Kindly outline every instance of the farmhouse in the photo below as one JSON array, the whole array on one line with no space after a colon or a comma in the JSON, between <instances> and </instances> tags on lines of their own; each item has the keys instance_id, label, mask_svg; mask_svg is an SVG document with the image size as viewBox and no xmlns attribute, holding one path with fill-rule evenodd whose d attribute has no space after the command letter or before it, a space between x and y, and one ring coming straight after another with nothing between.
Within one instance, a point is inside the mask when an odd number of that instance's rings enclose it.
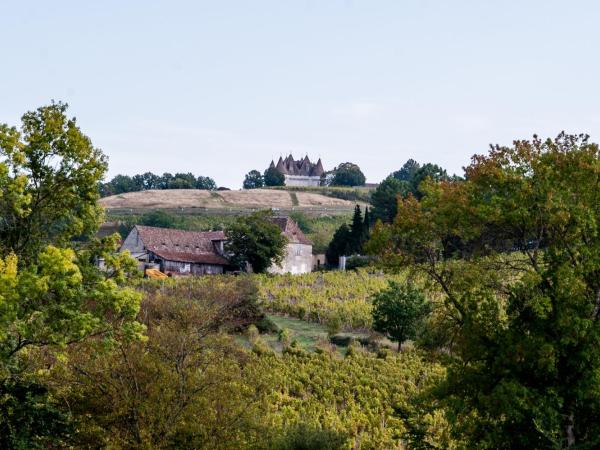
<instances>
[{"instance_id":1,"label":"farmhouse","mask_svg":"<svg viewBox=\"0 0 600 450\"><path fill-rule=\"evenodd\" d=\"M312 163L307 155L304 159L296 161L291 154L285 160L280 157L276 166L272 160L269 168L274 168L285 176L285 186L321 186L321 178L325 173L320 157L317 163Z\"/></svg>"},{"instance_id":2,"label":"farmhouse","mask_svg":"<svg viewBox=\"0 0 600 450\"><path fill-rule=\"evenodd\" d=\"M158 266L162 272L174 275L188 275L219 274L223 273L229 264L224 251L225 234L221 231L209 232L196 232L136 225L123 242L120 251L129 250L133 257L140 261L140 268Z\"/></svg>"},{"instance_id":3,"label":"farmhouse","mask_svg":"<svg viewBox=\"0 0 600 450\"><path fill-rule=\"evenodd\" d=\"M162 272L171 275L189 275L222 274L230 267L224 244L227 239L223 231L201 232L196 232L173 229L136 225L128 235L121 246L120 251L128 250L134 258L138 260L140 269L157 268ZM313 263L312 243L307 239L298 226L289 216L276 216L271 219L281 230L288 240L286 247L286 253L281 265L271 267L268 272L280 274L287 273L297 274L311 272Z\"/></svg>"},{"instance_id":4,"label":"farmhouse","mask_svg":"<svg viewBox=\"0 0 600 450\"><path fill-rule=\"evenodd\" d=\"M289 216L278 216L271 219L275 224L279 226L283 234L287 237L288 241L286 248L286 254L280 266L274 265L269 269L269 273L274 273L281 274L285 273L298 274L311 272L313 263L312 244L306 237L295 222Z\"/></svg>"}]
</instances>

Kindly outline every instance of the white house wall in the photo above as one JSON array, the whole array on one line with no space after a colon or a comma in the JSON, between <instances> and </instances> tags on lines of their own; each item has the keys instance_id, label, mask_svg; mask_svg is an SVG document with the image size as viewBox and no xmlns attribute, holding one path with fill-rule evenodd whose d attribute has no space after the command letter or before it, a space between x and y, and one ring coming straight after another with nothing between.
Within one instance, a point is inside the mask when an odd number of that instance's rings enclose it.
<instances>
[{"instance_id":1,"label":"white house wall","mask_svg":"<svg viewBox=\"0 0 600 450\"><path fill-rule=\"evenodd\" d=\"M269 273L280 274L288 273L297 274L308 273L312 271L313 262L312 245L296 243L289 243L286 247L286 254L280 266L273 266L268 269Z\"/></svg>"},{"instance_id":2,"label":"white house wall","mask_svg":"<svg viewBox=\"0 0 600 450\"><path fill-rule=\"evenodd\" d=\"M285 186L301 186L305 187L316 186L320 186L321 181L321 177L317 177L294 175L285 175Z\"/></svg>"}]
</instances>

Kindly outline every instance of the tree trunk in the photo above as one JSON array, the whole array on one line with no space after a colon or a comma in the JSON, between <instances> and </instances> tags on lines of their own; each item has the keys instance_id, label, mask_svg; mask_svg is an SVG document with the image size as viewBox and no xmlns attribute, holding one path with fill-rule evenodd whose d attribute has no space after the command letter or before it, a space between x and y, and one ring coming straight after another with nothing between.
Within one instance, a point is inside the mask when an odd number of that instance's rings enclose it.
<instances>
[{"instance_id":1,"label":"tree trunk","mask_svg":"<svg viewBox=\"0 0 600 450\"><path fill-rule=\"evenodd\" d=\"M568 417L567 426L566 425L567 443L567 447L572 447L575 443L576 442L574 430L574 414L575 413L571 412Z\"/></svg>"}]
</instances>

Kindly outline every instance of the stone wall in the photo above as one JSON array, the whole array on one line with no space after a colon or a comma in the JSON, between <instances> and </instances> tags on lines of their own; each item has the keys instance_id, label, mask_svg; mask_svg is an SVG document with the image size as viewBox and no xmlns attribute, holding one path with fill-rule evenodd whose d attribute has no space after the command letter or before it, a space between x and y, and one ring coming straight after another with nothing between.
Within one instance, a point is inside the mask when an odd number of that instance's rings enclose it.
<instances>
[{"instance_id":1,"label":"stone wall","mask_svg":"<svg viewBox=\"0 0 600 450\"><path fill-rule=\"evenodd\" d=\"M273 266L268 270L270 273L281 274L285 273L298 274L311 272L313 264L312 245L296 243L289 243L286 247L286 255L280 266Z\"/></svg>"}]
</instances>

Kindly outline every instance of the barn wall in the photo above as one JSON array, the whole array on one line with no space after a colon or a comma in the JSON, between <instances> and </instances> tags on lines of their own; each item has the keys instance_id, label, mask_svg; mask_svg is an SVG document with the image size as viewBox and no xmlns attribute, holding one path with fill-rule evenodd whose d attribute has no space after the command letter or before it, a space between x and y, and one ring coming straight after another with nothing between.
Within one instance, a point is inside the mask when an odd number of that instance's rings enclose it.
<instances>
[{"instance_id":1,"label":"barn wall","mask_svg":"<svg viewBox=\"0 0 600 450\"><path fill-rule=\"evenodd\" d=\"M142 253L145 251L143 243L139 236L138 230L134 227L124 241L121 247L120 251L129 250L133 254L137 254Z\"/></svg>"},{"instance_id":2,"label":"barn wall","mask_svg":"<svg viewBox=\"0 0 600 450\"><path fill-rule=\"evenodd\" d=\"M219 265L206 264L192 263L188 263L173 261L165 260L161 266L164 272L172 272L176 273L197 275L214 274L223 274L223 266Z\"/></svg>"},{"instance_id":3,"label":"barn wall","mask_svg":"<svg viewBox=\"0 0 600 450\"><path fill-rule=\"evenodd\" d=\"M203 264L192 264L192 272L194 275L217 274L222 274L224 271L223 266L219 265Z\"/></svg>"}]
</instances>

